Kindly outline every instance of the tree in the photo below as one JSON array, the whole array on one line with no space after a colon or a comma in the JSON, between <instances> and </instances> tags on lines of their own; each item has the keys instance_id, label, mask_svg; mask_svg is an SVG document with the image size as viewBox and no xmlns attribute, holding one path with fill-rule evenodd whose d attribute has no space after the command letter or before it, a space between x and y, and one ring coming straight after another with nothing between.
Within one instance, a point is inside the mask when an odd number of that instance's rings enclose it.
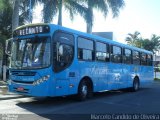
<instances>
[{"instance_id":1,"label":"tree","mask_svg":"<svg viewBox=\"0 0 160 120\"><path fill-rule=\"evenodd\" d=\"M19 25L19 11L21 11L19 6L21 5L19 4L26 0L0 0L0 29L1 27L0 32L0 60L2 60L2 64L3 66L7 65L7 55L5 53L5 44L6 40L12 37L12 31ZM27 18L24 16L23 16L21 17L23 21ZM24 11L26 12L25 9ZM22 13L23 15L23 12Z\"/></svg>"},{"instance_id":2,"label":"tree","mask_svg":"<svg viewBox=\"0 0 160 120\"><path fill-rule=\"evenodd\" d=\"M11 27L12 29L11 24L12 24L11 21L12 11L12 7L10 3L10 0L2 0L3 3L5 7L4 8L4 9L0 11L0 29L1 27L0 32L0 43L4 45L5 45L5 40L9 38L10 37L11 37L12 32L11 31Z\"/></svg>"},{"instance_id":3,"label":"tree","mask_svg":"<svg viewBox=\"0 0 160 120\"><path fill-rule=\"evenodd\" d=\"M57 13L58 9L58 0L47 0L49 1L45 0L39 0L39 2L43 3L44 6L42 11L43 19L44 22L47 23L52 21L53 17L55 17Z\"/></svg>"},{"instance_id":4,"label":"tree","mask_svg":"<svg viewBox=\"0 0 160 120\"><path fill-rule=\"evenodd\" d=\"M48 22L52 21L53 17L55 17L58 12L58 25L62 25L62 6L64 6L69 12L71 18L73 21L74 15L80 14L83 17L87 24L87 32L90 33L92 32L92 29L94 18L93 10L94 8L100 10L106 18L108 12L108 8L110 8L113 14L113 17L117 17L119 15L119 11L124 5L124 1L122 0L47 0L49 1L43 0L38 0L40 1L44 4L43 15L44 22Z\"/></svg>"},{"instance_id":5,"label":"tree","mask_svg":"<svg viewBox=\"0 0 160 120\"><path fill-rule=\"evenodd\" d=\"M154 52L152 53L156 53L156 51L159 51L160 47L160 36L158 36L154 34L152 35L150 39L146 38L148 39L145 39L141 37L140 36L140 32L137 31L133 34L129 33L128 36L127 38L126 36L126 40L127 44L137 47L145 49Z\"/></svg>"},{"instance_id":6,"label":"tree","mask_svg":"<svg viewBox=\"0 0 160 120\"><path fill-rule=\"evenodd\" d=\"M12 5L10 4L10 0L2 0L4 7L0 12L0 29L1 27L0 32L0 59L2 59L3 57L4 61L3 59L3 63L4 65L6 61L5 59L6 57L4 53L5 53L5 40L11 37L12 31L12 25L11 21L12 17Z\"/></svg>"},{"instance_id":7,"label":"tree","mask_svg":"<svg viewBox=\"0 0 160 120\"><path fill-rule=\"evenodd\" d=\"M33 15L33 9L37 4L38 3L37 0L22 0L20 1L19 10L19 25L22 25L28 23L32 23Z\"/></svg>"},{"instance_id":8,"label":"tree","mask_svg":"<svg viewBox=\"0 0 160 120\"><path fill-rule=\"evenodd\" d=\"M85 17L84 18L87 24L87 33L92 33L93 22L94 20L93 8L99 9L103 14L105 18L107 15L108 11L107 7L108 7L105 1L106 0L93 0L95 1L91 0L87 0L86 3L87 1L87 12Z\"/></svg>"},{"instance_id":9,"label":"tree","mask_svg":"<svg viewBox=\"0 0 160 120\"><path fill-rule=\"evenodd\" d=\"M12 31L17 27L19 26L19 10L20 0L14 0L13 3L13 8L12 21Z\"/></svg>"},{"instance_id":10,"label":"tree","mask_svg":"<svg viewBox=\"0 0 160 120\"><path fill-rule=\"evenodd\" d=\"M160 36L158 36L154 34L153 34L150 39L144 39L142 43L142 47L147 50L152 51L154 53L156 53L156 51L159 51L160 47Z\"/></svg>"},{"instance_id":11,"label":"tree","mask_svg":"<svg viewBox=\"0 0 160 120\"><path fill-rule=\"evenodd\" d=\"M42 11L43 17L43 21L46 23L51 22L56 15L58 14L58 20L57 24L62 26L62 23L63 5L64 7L69 13L71 20L75 19L74 18L74 15L79 14L77 13L84 14L85 10L85 8L79 4L78 4L76 0L47 0L49 1L43 0L39 0L40 3L41 1L44 5L44 7Z\"/></svg>"},{"instance_id":12,"label":"tree","mask_svg":"<svg viewBox=\"0 0 160 120\"><path fill-rule=\"evenodd\" d=\"M126 41L128 45L136 46L137 47L141 47L142 38L140 36L140 32L136 31L132 34L130 33L129 32L128 37L126 37L125 41Z\"/></svg>"},{"instance_id":13,"label":"tree","mask_svg":"<svg viewBox=\"0 0 160 120\"><path fill-rule=\"evenodd\" d=\"M30 9L31 9L36 6L37 0L31 0L31 8L30 7L30 0L13 0L12 3L13 1L12 5L13 3L13 7L12 22L12 31L17 27L20 25L22 25L31 21L29 19ZM32 18L32 15L31 16Z\"/></svg>"},{"instance_id":14,"label":"tree","mask_svg":"<svg viewBox=\"0 0 160 120\"><path fill-rule=\"evenodd\" d=\"M0 10L3 10L4 7L3 0L0 0Z\"/></svg>"},{"instance_id":15,"label":"tree","mask_svg":"<svg viewBox=\"0 0 160 120\"><path fill-rule=\"evenodd\" d=\"M109 9L111 9L113 16L113 18L118 17L119 13L121 8L123 8L125 4L123 0L82 0L87 3L86 7L87 11L85 16L82 17L85 19L85 20L87 24L87 33L92 33L92 29L94 20L94 16L93 9L96 9L102 12L105 18L107 16Z\"/></svg>"}]
</instances>

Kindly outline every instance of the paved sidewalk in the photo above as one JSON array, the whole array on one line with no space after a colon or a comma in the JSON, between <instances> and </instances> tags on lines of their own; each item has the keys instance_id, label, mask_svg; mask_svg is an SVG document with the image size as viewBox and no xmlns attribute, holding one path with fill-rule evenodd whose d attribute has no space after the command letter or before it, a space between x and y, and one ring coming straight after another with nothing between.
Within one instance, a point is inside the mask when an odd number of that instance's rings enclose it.
<instances>
[{"instance_id":1,"label":"paved sidewalk","mask_svg":"<svg viewBox=\"0 0 160 120\"><path fill-rule=\"evenodd\" d=\"M25 97L22 95L20 95L13 93L8 92L8 89L7 82L5 82L1 80L0 81L0 100L4 100L13 99L21 98Z\"/></svg>"},{"instance_id":2,"label":"paved sidewalk","mask_svg":"<svg viewBox=\"0 0 160 120\"><path fill-rule=\"evenodd\" d=\"M6 95L4 94L8 93L8 89L7 82L5 82L1 80L0 81L0 96L1 94Z\"/></svg>"},{"instance_id":3,"label":"paved sidewalk","mask_svg":"<svg viewBox=\"0 0 160 120\"><path fill-rule=\"evenodd\" d=\"M0 80L0 87L3 86L7 86L7 82L5 82L2 80Z\"/></svg>"}]
</instances>

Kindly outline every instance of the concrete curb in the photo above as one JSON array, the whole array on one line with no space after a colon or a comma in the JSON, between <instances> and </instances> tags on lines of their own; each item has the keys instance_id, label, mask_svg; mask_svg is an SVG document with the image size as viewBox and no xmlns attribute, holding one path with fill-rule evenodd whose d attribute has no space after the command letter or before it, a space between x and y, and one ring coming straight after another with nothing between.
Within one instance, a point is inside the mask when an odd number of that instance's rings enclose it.
<instances>
[{"instance_id":1,"label":"concrete curb","mask_svg":"<svg viewBox=\"0 0 160 120\"><path fill-rule=\"evenodd\" d=\"M8 100L12 99L25 98L25 96L13 94L9 94L11 95L0 95L0 100Z\"/></svg>"},{"instance_id":2,"label":"concrete curb","mask_svg":"<svg viewBox=\"0 0 160 120\"><path fill-rule=\"evenodd\" d=\"M8 86L4 85L2 86L1 84L0 89L0 100L7 100L12 99L23 98L27 96L20 95L13 93L9 93L8 90Z\"/></svg>"},{"instance_id":3,"label":"concrete curb","mask_svg":"<svg viewBox=\"0 0 160 120\"><path fill-rule=\"evenodd\" d=\"M0 94L4 94L4 96L7 92L8 94L8 87L4 85L2 86L0 86Z\"/></svg>"},{"instance_id":4,"label":"concrete curb","mask_svg":"<svg viewBox=\"0 0 160 120\"><path fill-rule=\"evenodd\" d=\"M21 98L25 98L27 96L20 95L13 93L9 93L8 91L5 93L0 90L0 100L7 100Z\"/></svg>"}]
</instances>

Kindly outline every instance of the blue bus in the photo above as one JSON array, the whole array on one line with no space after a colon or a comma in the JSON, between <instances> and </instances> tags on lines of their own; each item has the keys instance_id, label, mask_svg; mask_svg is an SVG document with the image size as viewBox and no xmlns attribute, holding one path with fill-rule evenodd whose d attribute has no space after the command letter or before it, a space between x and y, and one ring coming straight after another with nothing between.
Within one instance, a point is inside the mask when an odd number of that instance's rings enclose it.
<instances>
[{"instance_id":1,"label":"blue bus","mask_svg":"<svg viewBox=\"0 0 160 120\"><path fill-rule=\"evenodd\" d=\"M97 92L111 90L115 90L123 88L130 88L134 91L138 91L139 87L144 85L153 81L153 56L152 52L147 51L143 49L138 48L123 44L107 39L93 35L81 32L60 26L52 24L43 24L31 24L18 27L13 33L12 49L11 53L10 74L9 87L9 91L25 95L32 96L49 96L53 97L56 96L77 95L80 100L84 100L92 96L93 92Z\"/></svg>"}]
</instances>

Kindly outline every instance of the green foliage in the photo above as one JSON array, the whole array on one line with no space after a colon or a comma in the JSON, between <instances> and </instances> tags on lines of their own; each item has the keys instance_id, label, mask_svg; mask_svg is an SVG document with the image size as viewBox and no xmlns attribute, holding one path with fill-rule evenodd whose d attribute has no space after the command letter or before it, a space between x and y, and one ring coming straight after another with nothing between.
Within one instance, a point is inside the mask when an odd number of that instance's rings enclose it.
<instances>
[{"instance_id":1,"label":"green foliage","mask_svg":"<svg viewBox=\"0 0 160 120\"><path fill-rule=\"evenodd\" d=\"M11 22L12 16L11 18L12 14L12 7L9 1L11 0L3 0L3 5L4 3L5 7L1 12L0 10L0 29L1 27L0 31L0 35L2 35L10 37L11 35Z\"/></svg>"},{"instance_id":2,"label":"green foliage","mask_svg":"<svg viewBox=\"0 0 160 120\"><path fill-rule=\"evenodd\" d=\"M12 31L18 27L18 26L23 25L27 23L30 23L32 21L33 15L31 14L30 13L30 0L14 0L14 1L12 0L13 13L12 18ZM37 4L37 0L31 0L31 9L33 9ZM31 17L29 16L31 15Z\"/></svg>"},{"instance_id":3,"label":"green foliage","mask_svg":"<svg viewBox=\"0 0 160 120\"><path fill-rule=\"evenodd\" d=\"M37 0L42 3L43 3L44 6L42 12L43 17L43 21L46 23L50 22L54 19L53 18L57 17L55 16L58 15L58 25L62 25L62 16L63 12L62 7L63 5L66 11L67 10L70 16L71 20L75 19L74 18L74 15L81 14L79 15L85 16L86 10L83 6L84 5L77 4L79 3L75 0L47 0L49 1L43 0ZM82 0L77 0L80 1Z\"/></svg>"},{"instance_id":4,"label":"green foliage","mask_svg":"<svg viewBox=\"0 0 160 120\"><path fill-rule=\"evenodd\" d=\"M160 78L154 78L155 81L160 81Z\"/></svg>"},{"instance_id":5,"label":"green foliage","mask_svg":"<svg viewBox=\"0 0 160 120\"><path fill-rule=\"evenodd\" d=\"M0 58L2 58L4 51L5 44L5 40L11 37L12 29L11 31L12 22L11 24L12 16L12 7L10 3L10 0L2 0L0 1L4 3L2 4L6 7L2 8L4 9L0 11L0 29L1 27L0 32Z\"/></svg>"},{"instance_id":6,"label":"green foliage","mask_svg":"<svg viewBox=\"0 0 160 120\"><path fill-rule=\"evenodd\" d=\"M19 25L24 25L22 24L30 23L31 22L29 17L30 15L30 0L22 0L20 1L19 10ZM33 9L37 4L38 3L37 0L31 0L31 9ZM31 14L31 21L33 18L33 14Z\"/></svg>"},{"instance_id":7,"label":"green foliage","mask_svg":"<svg viewBox=\"0 0 160 120\"><path fill-rule=\"evenodd\" d=\"M136 31L135 31L133 34L129 33L127 38L126 36L126 40L127 44L138 47L142 47L141 46L140 40L141 42L140 32Z\"/></svg>"},{"instance_id":8,"label":"green foliage","mask_svg":"<svg viewBox=\"0 0 160 120\"><path fill-rule=\"evenodd\" d=\"M4 1L0 0L0 10L2 10L4 6L3 3L3 2Z\"/></svg>"},{"instance_id":9,"label":"green foliage","mask_svg":"<svg viewBox=\"0 0 160 120\"><path fill-rule=\"evenodd\" d=\"M3 51L4 50L0 49L0 60L2 60L3 56ZM0 43L0 48L3 48L1 44Z\"/></svg>"},{"instance_id":10,"label":"green foliage","mask_svg":"<svg viewBox=\"0 0 160 120\"><path fill-rule=\"evenodd\" d=\"M56 15L58 14L58 24L61 25L62 25L62 13L63 11L62 8L63 5L66 10L67 10L70 16L71 20L75 19L73 18L75 17L73 16L78 14L83 17L87 24L87 32L90 33L92 32L92 28L94 21L94 16L93 9L99 10L104 16L105 17L107 16L109 9L112 11L113 17L117 17L119 14L120 9L124 7L124 0L47 0L49 1L43 0L37 0L40 2L44 4L43 13L43 18L44 22L51 22Z\"/></svg>"},{"instance_id":11,"label":"green foliage","mask_svg":"<svg viewBox=\"0 0 160 120\"><path fill-rule=\"evenodd\" d=\"M136 32L132 34L130 33L129 33L127 38L126 36L126 40L127 44L137 47L145 49L153 52L154 53L159 50L160 46L160 36L158 36L154 34L152 35L150 39L145 39L141 37L140 36L140 32L137 32L136 30Z\"/></svg>"},{"instance_id":12,"label":"green foliage","mask_svg":"<svg viewBox=\"0 0 160 120\"><path fill-rule=\"evenodd\" d=\"M87 24L87 33L92 33L92 29L94 21L94 16L93 9L95 9L101 12L104 16L105 17L107 16L109 9L112 11L113 18L118 17L119 13L121 8L123 8L125 4L124 1L125 0L81 0L77 1L80 2L80 5L82 1L83 1L85 5L82 4L86 10L86 12L84 16L82 16L86 22Z\"/></svg>"},{"instance_id":13,"label":"green foliage","mask_svg":"<svg viewBox=\"0 0 160 120\"><path fill-rule=\"evenodd\" d=\"M5 51L4 53L5 49L5 40L6 40L11 37L12 33L12 21L11 23L12 19L12 5L10 1L11 0L1 0L1 3L2 1L4 6L3 9L0 10L0 29L1 27L0 32L0 57L1 61L3 58L3 64L5 64L5 53L4 55Z\"/></svg>"},{"instance_id":14,"label":"green foliage","mask_svg":"<svg viewBox=\"0 0 160 120\"><path fill-rule=\"evenodd\" d=\"M42 12L43 17L43 21L46 23L51 22L53 19L57 14L58 10L58 0L48 0L50 1L44 0L40 0L38 1L44 4L44 6Z\"/></svg>"}]
</instances>

